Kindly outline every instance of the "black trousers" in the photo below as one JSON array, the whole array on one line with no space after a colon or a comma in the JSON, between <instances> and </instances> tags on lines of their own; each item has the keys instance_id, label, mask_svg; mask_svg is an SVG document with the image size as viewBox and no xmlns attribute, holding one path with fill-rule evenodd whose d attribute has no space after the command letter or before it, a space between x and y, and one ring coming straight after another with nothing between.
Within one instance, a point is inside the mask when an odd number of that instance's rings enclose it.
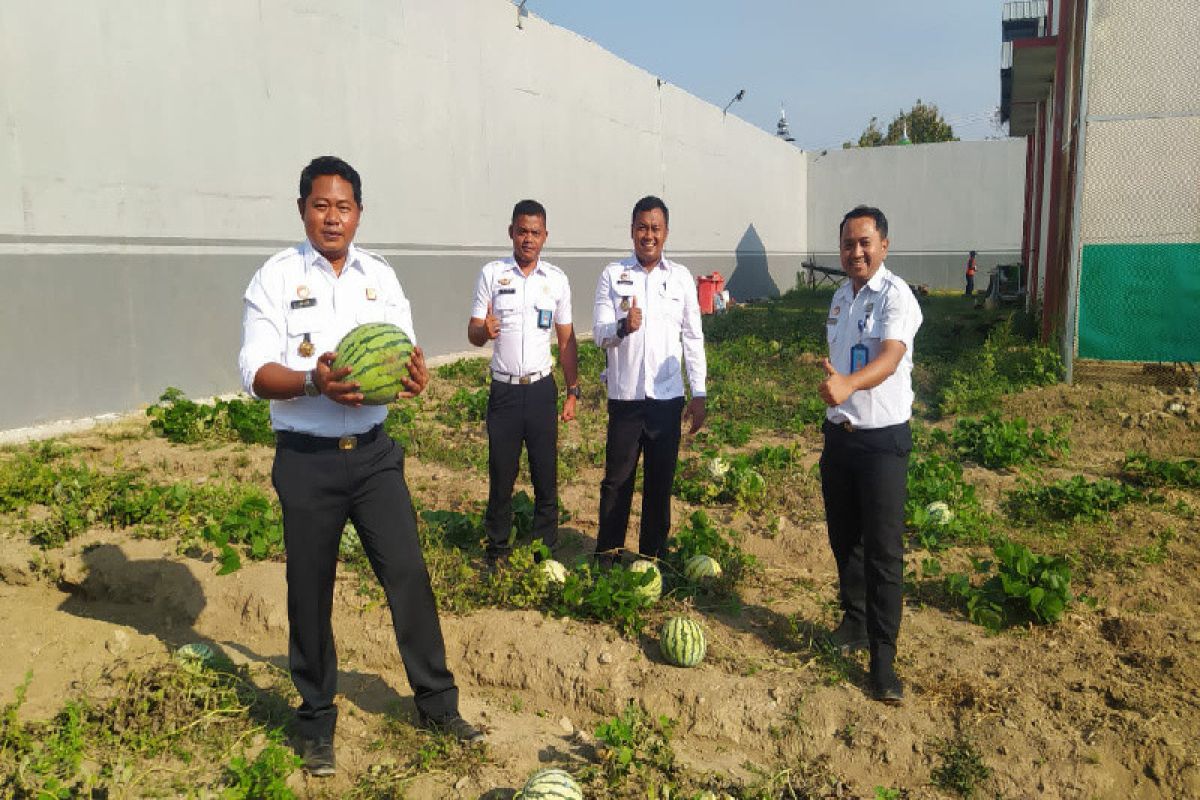
<instances>
[{"instance_id":1,"label":"black trousers","mask_svg":"<svg viewBox=\"0 0 1200 800\"><path fill-rule=\"evenodd\" d=\"M838 568L841 607L848 621L866 626L873 661L883 661L890 664L895 654L902 604L904 511L909 453L913 445L908 423L877 429L860 429L851 432L826 420L823 428L824 446L820 466L829 540Z\"/></svg>"},{"instance_id":2,"label":"black trousers","mask_svg":"<svg viewBox=\"0 0 1200 800\"><path fill-rule=\"evenodd\" d=\"M974 293L974 276L969 275L965 277L966 285L964 295L969 296Z\"/></svg>"},{"instance_id":3,"label":"black trousers","mask_svg":"<svg viewBox=\"0 0 1200 800\"><path fill-rule=\"evenodd\" d=\"M458 690L446 663L444 642L429 577L420 548L413 506L404 477L404 450L389 437L379 432L371 442L352 450L337 450L336 441L280 433L271 477L282 504L288 589L289 661L291 676L302 699L298 712L298 733L307 739L333 735L336 722L337 663L331 616L339 544L346 519L352 520L388 602L401 658L420 713L438 718L458 712Z\"/></svg>"},{"instance_id":4,"label":"black trousers","mask_svg":"<svg viewBox=\"0 0 1200 800\"><path fill-rule=\"evenodd\" d=\"M665 400L608 401L608 417L605 474L601 484L597 553L606 553L624 547L638 460L644 452L642 512L638 553L652 559L666 556L666 543L671 525L670 499L681 437L681 417L684 406L684 397Z\"/></svg>"},{"instance_id":5,"label":"black trousers","mask_svg":"<svg viewBox=\"0 0 1200 800\"><path fill-rule=\"evenodd\" d=\"M485 517L487 552L491 555L502 555L511 551L513 488L517 477L522 446L527 449L535 500L533 534L551 548L557 541L559 519L557 489L557 387L551 375L529 384L510 384L492 381L486 421L489 443L489 496Z\"/></svg>"}]
</instances>

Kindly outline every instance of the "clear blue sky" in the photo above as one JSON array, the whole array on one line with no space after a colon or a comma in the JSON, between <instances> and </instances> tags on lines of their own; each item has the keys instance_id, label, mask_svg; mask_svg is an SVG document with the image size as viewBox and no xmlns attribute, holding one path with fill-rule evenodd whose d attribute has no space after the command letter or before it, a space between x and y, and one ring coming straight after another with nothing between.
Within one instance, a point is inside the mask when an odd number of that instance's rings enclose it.
<instances>
[{"instance_id":1,"label":"clear blue sky","mask_svg":"<svg viewBox=\"0 0 1200 800\"><path fill-rule=\"evenodd\" d=\"M774 134L782 102L798 145L809 151L840 146L844 140L856 139L873 115L885 126L901 109L908 109L918 98L937 105L960 139L980 139L999 134L986 117L999 103L1000 33L1001 0L765 0L527 0L526 8L539 17L583 35L614 54L721 108L743 87L747 96L729 112Z\"/></svg>"}]
</instances>

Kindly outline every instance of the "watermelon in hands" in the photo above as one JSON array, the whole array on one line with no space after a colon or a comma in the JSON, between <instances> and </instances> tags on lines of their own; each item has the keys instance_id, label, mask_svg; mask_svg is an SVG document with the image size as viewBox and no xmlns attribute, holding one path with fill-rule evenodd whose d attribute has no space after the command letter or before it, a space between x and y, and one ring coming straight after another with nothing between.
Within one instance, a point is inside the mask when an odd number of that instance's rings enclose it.
<instances>
[{"instance_id":1,"label":"watermelon in hands","mask_svg":"<svg viewBox=\"0 0 1200 800\"><path fill-rule=\"evenodd\" d=\"M413 350L413 344L405 332L397 326L389 323L367 323L351 330L339 342L331 369L351 368L346 380L358 383L365 405L385 405L396 400L398 393L406 389L403 380L409 377L408 366Z\"/></svg>"}]
</instances>

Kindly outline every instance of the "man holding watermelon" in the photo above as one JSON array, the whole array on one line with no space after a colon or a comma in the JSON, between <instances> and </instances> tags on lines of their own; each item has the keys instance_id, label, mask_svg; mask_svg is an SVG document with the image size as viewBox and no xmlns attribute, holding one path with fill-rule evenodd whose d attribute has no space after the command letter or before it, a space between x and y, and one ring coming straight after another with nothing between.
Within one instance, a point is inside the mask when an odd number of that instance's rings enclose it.
<instances>
[{"instance_id":1,"label":"man holding watermelon","mask_svg":"<svg viewBox=\"0 0 1200 800\"><path fill-rule=\"evenodd\" d=\"M844 216L839 231L841 264L849 279L834 292L827 324L828 358L824 359L825 379L817 389L827 408L820 468L829 540L837 563L843 619L829 639L843 653L870 649L870 691L877 701L899 703L904 689L893 668L902 602L904 512L908 458L913 445L909 423L913 399L911 380L913 343L923 315L908 284L884 266L889 244L887 219L879 209L859 205Z\"/></svg>"},{"instance_id":2,"label":"man holding watermelon","mask_svg":"<svg viewBox=\"0 0 1200 800\"><path fill-rule=\"evenodd\" d=\"M243 336L239 365L246 392L271 401L271 418L277 441L272 477L282 508L287 565L290 672L301 698L296 722L306 769L314 776L334 775L337 661L331 620L334 582L340 540L347 520L352 520L385 592L404 665L422 724L473 743L484 737L458 714L458 688L446 664L444 643L433 594L418 539L415 516L404 474L404 450L383 431L387 405L368 405L350 367L332 367L341 336L366 323L392 323L399 337L414 340L410 306L392 268L381 258L356 247L353 242L363 209L359 174L343 160L328 156L315 159L301 173L298 206L307 241L272 256L254 275L244 295ZM394 399L421 394L429 379L422 351L414 346Z\"/></svg>"},{"instance_id":3,"label":"man holding watermelon","mask_svg":"<svg viewBox=\"0 0 1200 800\"><path fill-rule=\"evenodd\" d=\"M661 198L647 195L634 205L631 226L634 256L607 265L599 278L594 305L594 341L607 352L608 419L605 472L601 487L596 557L602 563L615 563L624 546L638 460L643 457L644 474L639 553L649 559L663 559L671 523L670 497L681 438L681 420L690 421L689 436L699 432L706 419L706 357L696 285L687 267L663 257L663 249L668 236L669 212ZM683 371L685 365L692 398L685 401Z\"/></svg>"},{"instance_id":4,"label":"man holding watermelon","mask_svg":"<svg viewBox=\"0 0 1200 800\"><path fill-rule=\"evenodd\" d=\"M576 402L580 392L577 375L577 346L572 320L570 288L566 273L539 257L548 235L546 209L535 200L521 200L514 207L508 233L513 245L512 256L485 264L478 277L468 329L468 340L477 347L495 341L491 362L492 375L486 421L489 444L489 497L485 515L488 562L493 565L508 558L512 547L512 497L522 446L528 451L530 477L535 491L533 533L550 550L557 544L559 515L557 488L557 388L553 376L552 341L557 341L566 392L561 420L574 420Z\"/></svg>"}]
</instances>

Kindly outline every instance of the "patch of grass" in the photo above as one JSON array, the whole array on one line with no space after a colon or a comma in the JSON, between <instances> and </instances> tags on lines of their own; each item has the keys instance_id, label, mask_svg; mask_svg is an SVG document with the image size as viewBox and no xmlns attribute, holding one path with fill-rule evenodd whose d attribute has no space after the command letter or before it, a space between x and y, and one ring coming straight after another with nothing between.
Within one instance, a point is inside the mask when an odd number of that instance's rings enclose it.
<instances>
[{"instance_id":1,"label":"patch of grass","mask_svg":"<svg viewBox=\"0 0 1200 800\"><path fill-rule=\"evenodd\" d=\"M140 796L178 796L182 791L205 787L231 798L291 798L284 782L299 762L282 744L281 729L288 715L286 698L256 687L245 670L171 663L137 669L120 676L108 672L89 694L68 699L55 717L41 722L21 722L16 714L25 698L29 677L17 692L16 700L0 711L0 795L41 798L102 797L130 791L135 784Z\"/></svg>"},{"instance_id":2,"label":"patch of grass","mask_svg":"<svg viewBox=\"0 0 1200 800\"><path fill-rule=\"evenodd\" d=\"M969 799L975 797L981 783L987 780L991 774L991 769L987 767L978 748L966 734L961 733L954 737L938 740L936 744L938 757L940 761L931 774L933 784L944 791Z\"/></svg>"},{"instance_id":3,"label":"patch of grass","mask_svg":"<svg viewBox=\"0 0 1200 800\"><path fill-rule=\"evenodd\" d=\"M934 343L936 326L922 327L914 347L916 357L924 362L932 379L923 381L923 392L933 416L944 416L957 413L969 413L993 406L1002 395L1037 386L1044 386L1059 382L1063 374L1062 362L1056 351L1015 332L1012 317L992 326L979 350L973 350L963 341L941 342L940 350L951 358L939 361L936 356L939 348L924 349Z\"/></svg>"}]
</instances>

